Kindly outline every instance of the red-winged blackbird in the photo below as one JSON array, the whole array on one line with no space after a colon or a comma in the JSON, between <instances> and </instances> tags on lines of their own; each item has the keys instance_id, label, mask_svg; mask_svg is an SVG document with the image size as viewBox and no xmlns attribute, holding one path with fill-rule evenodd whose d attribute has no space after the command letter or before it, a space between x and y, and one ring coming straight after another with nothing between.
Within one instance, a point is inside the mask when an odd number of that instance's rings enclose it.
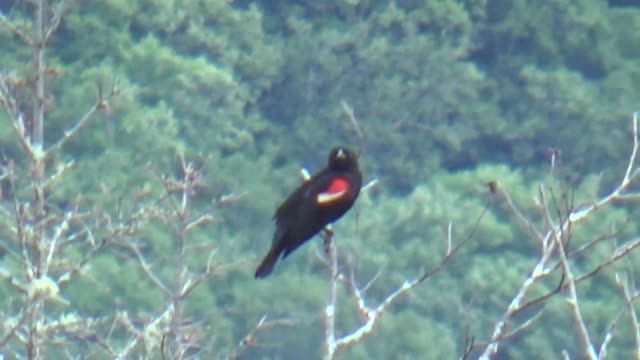
<instances>
[{"instance_id":1,"label":"red-winged blackbird","mask_svg":"<svg viewBox=\"0 0 640 360\"><path fill-rule=\"evenodd\" d=\"M281 255L283 259L329 224L339 219L351 208L359 194L362 183L362 175L359 169L356 154L344 147L336 147L330 151L327 167L317 173L294 191L276 211L274 217L276 228L271 248L255 272L255 278L264 278L270 274Z\"/></svg>"}]
</instances>

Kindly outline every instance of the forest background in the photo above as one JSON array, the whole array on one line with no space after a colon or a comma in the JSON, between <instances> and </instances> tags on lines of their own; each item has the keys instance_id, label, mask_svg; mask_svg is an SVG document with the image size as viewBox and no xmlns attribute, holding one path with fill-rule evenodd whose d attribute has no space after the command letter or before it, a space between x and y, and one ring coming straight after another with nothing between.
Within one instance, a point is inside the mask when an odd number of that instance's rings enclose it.
<instances>
[{"instance_id":1,"label":"forest background","mask_svg":"<svg viewBox=\"0 0 640 360\"><path fill-rule=\"evenodd\" d=\"M37 72L32 64L37 47L22 35L32 33L42 1L3 1L0 5L0 74L6 111L0 112L1 189L0 266L0 319L0 353L10 358L113 358L118 356L223 357L294 359L322 357L328 284L321 241L315 239L281 264L268 280L253 280L255 265L269 247L273 230L271 217L276 206L301 180L297 175L302 165L313 171L324 165L329 148L344 143L361 151L360 163L367 181L378 180L334 228L341 272L352 274L361 287L375 277L364 295L375 305L404 283L438 266L447 253L447 233L460 248L439 272L389 305L371 333L338 354L349 359L459 358L474 338L468 357L479 356L509 304L540 258L539 244L496 194L495 184L509 194L514 206L544 226L537 198L544 183L571 207L557 201L558 222L615 189L625 174L633 144L631 118L640 105L640 7L634 1L566 0L490 0L186 1L121 0L47 1L43 27L53 25L44 50L45 65ZM631 252L577 284L584 323L595 345L607 344L610 358L625 359L638 354L633 322L635 291L621 296L621 276L633 290L638 252ZM525 327L500 342L499 359L558 358L563 351L580 359L585 348L562 289L513 317ZM635 244L640 233L634 201L611 203L571 233L571 246L605 239L570 259L574 270L585 274L607 262L620 244ZM347 280L337 296L337 335L346 335L361 324ZM42 147L28 133L39 104L44 116ZM535 288L533 299L555 289L567 276L555 274ZM27 258L46 265L44 273L30 271ZM44 82L45 97L34 96L34 84ZM25 227L43 242L30 245ZM54 150L39 162L41 148ZM35 203L42 207L27 219Z\"/></svg>"}]
</instances>

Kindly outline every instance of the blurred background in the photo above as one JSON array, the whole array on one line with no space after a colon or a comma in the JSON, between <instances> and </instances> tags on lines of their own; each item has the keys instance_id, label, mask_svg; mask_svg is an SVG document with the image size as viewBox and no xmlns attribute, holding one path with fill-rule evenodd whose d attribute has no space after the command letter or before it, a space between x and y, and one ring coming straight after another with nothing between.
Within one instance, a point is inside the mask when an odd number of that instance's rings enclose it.
<instances>
[{"instance_id":1,"label":"blurred background","mask_svg":"<svg viewBox=\"0 0 640 360\"><path fill-rule=\"evenodd\" d=\"M45 145L55 142L94 103L96 84L118 83L119 96L50 163L50 167L73 158L77 166L48 194L51 204L61 209L74 205L120 215L162 194L161 175L176 176L176 153L202 164L202 185L194 198L194 212L209 210L222 195L242 195L231 204L213 207L213 222L190 233L188 244L214 246L221 271L190 294L184 312L202 329L201 358L226 357L263 316L292 322L256 333L256 344L242 353L242 359L289 359L320 358L324 333L322 318L329 282L321 261L322 241L316 238L279 265L273 275L262 282L252 279L256 264L269 247L273 231L271 218L276 207L298 183L301 166L313 172L324 166L329 148L342 143L358 150L365 181L379 179L378 185L362 194L353 209L334 227L342 271L352 269L361 286L381 272L365 296L375 305L403 283L436 266L444 256L447 224L452 222L454 243L468 239L477 221L477 230L445 269L389 308L371 336L340 354L343 359L451 359L461 355L467 330L481 343L490 337L494 326L539 257L539 244L510 214L494 203L485 183L497 180L524 212L541 221L533 200L542 181L572 190L577 204L590 202L614 188L623 175L631 149L631 117L640 105L640 7L635 1L566 0L445 0L229 1L89 0L65 3L61 23L49 43L46 57L50 69ZM52 310L106 319L117 309L143 319L163 310L163 295L140 269L133 255L109 248L96 257L80 278L59 291L71 304ZM538 323L504 343L499 359L557 358L564 348L579 358L579 344L562 296L550 299ZM579 285L585 320L599 343L624 305L610 272L604 272ZM176 271L176 238L163 222L148 221L134 237L158 277L170 280ZM584 243L620 224L620 238L638 237L637 208L625 202L600 213L575 232L573 243ZM31 50L4 27L0 33L0 72L20 78L30 73ZM348 334L361 324L348 288L339 286L338 335ZM4 156L20 159L20 145L6 113L0 112L0 148ZM609 348L610 358L631 358L631 329L622 321ZM0 10L12 22L29 26L32 10L26 1L4 1ZM576 262L577 269L591 269L609 256L612 247L603 244ZM194 270L202 267L209 255L195 250L188 258ZM0 298L19 300L9 285L0 285ZM538 287L539 295L556 287L558 278ZM17 266L0 253L0 267L10 270ZM351 110L365 138L359 137L346 109ZM630 270L639 257L633 254L621 266Z\"/></svg>"}]
</instances>

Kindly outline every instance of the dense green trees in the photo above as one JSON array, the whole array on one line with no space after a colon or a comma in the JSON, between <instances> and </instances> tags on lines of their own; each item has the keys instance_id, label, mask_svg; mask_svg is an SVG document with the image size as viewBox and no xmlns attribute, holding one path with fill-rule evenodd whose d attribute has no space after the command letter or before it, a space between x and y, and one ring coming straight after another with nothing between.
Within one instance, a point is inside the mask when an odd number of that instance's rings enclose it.
<instances>
[{"instance_id":1,"label":"dense green trees","mask_svg":"<svg viewBox=\"0 0 640 360\"><path fill-rule=\"evenodd\" d=\"M445 255L447 228L451 222L454 243L465 243L443 270L389 308L371 336L342 352L345 358L453 358L462 354L466 328L478 343L489 340L496 324L541 254L539 243L511 211L501 190L541 229L546 225L538 203L539 183L553 191L560 217L569 215L562 200L578 206L590 205L620 183L632 145L629 120L639 101L640 7L625 2L504 0L278 1L17 1L0 6L0 81L3 99L17 101L15 114L5 100L0 117L0 279L0 298L8 299L0 312L0 354L31 356L12 324L21 318L21 305L42 302L37 312L50 321L70 314L87 319L83 336L64 328L41 344L49 356L60 356L66 350L110 359L133 344L129 356L159 358L165 329L167 355L229 355L236 349L251 358L316 358L322 356L322 314L328 290L319 241L287 260L274 277L262 282L251 279L256 258L270 244L270 218L277 202L300 180L295 176L300 166L321 167L327 149L339 142L359 148L366 177L381 182L361 196L354 210L335 226L341 269L348 275L350 263L360 286L380 272L365 294L371 305L381 301L405 281L437 266ZM617 263L577 285L585 321L597 345L622 310L609 350L610 358L630 358L634 342L615 270L633 274L638 255L632 252ZM545 307L537 322L500 345L500 358L557 358L565 348L574 358L582 356L573 321L560 294L519 314L526 320ZM571 230L570 250L606 237L570 260L577 273L586 273L608 261L615 246L638 238L637 207L631 200L602 210ZM33 283L21 254L35 245L23 242L16 224L30 224L14 206L14 200L28 209L43 204L33 236L47 248L68 213L72 217L67 235L78 234L53 253L52 277L59 287L61 299L24 294L14 279L27 288ZM90 123L39 164L25 149L13 124L22 115L29 140L35 104L44 105L44 149L54 145L96 102L97 90L102 96ZM31 64L36 47L17 34L33 35L34 6L48 3L46 19L62 18L45 47L46 70L39 76ZM337 333L346 334L361 324L347 284L338 290ZM40 164L49 177L73 159L68 172L45 187L43 199L34 194L44 180L33 173ZM555 273L532 288L531 299L554 290L563 277ZM241 350L235 348L265 314L273 326L260 327ZM43 78L47 97L39 98L30 90ZM350 108L365 138L358 136L345 109ZM485 184L496 180L502 189L493 195ZM179 291L197 281L199 285L183 297Z\"/></svg>"}]
</instances>

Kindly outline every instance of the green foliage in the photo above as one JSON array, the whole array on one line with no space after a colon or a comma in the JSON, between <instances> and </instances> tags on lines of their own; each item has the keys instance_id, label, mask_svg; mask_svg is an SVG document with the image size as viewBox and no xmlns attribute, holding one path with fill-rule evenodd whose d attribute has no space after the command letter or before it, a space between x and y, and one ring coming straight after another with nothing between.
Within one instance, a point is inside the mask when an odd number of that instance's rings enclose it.
<instances>
[{"instance_id":1,"label":"green foliage","mask_svg":"<svg viewBox=\"0 0 640 360\"><path fill-rule=\"evenodd\" d=\"M351 9L355 16L360 11L372 11L366 22L345 22L325 24L330 18L329 11L321 11L312 18L289 16L282 23L283 31L291 34L286 53L285 82L271 90L273 95L262 105L270 117L299 129L299 138L289 144L291 148L303 146L316 150L324 147L324 139L339 133L337 140L353 142L341 104L342 99L351 105L369 139L367 150L377 160L375 170L398 188L407 190L414 178L421 177L438 166L442 157L458 148L477 126L477 120L494 112L491 107L481 103L479 91L485 87L483 76L473 64L461 60L470 49L472 25L462 6L450 1L440 2L433 1L424 6L399 6L395 4L364 6L367 10ZM403 160L412 156L416 166L406 166ZM291 106L281 106L281 99L287 99ZM464 109L458 106L459 102L469 104ZM452 123L456 123L456 129L449 128ZM325 135L319 138L318 131Z\"/></svg>"},{"instance_id":2,"label":"green foliage","mask_svg":"<svg viewBox=\"0 0 640 360\"><path fill-rule=\"evenodd\" d=\"M397 359L412 359L418 354L425 359L443 359L456 352L457 343L456 336L449 325L441 323L437 318L429 317L423 314L411 311L403 311L398 313L388 314L384 320L385 325L378 328L372 336L359 345L345 351L342 357L352 359L364 359L379 358L381 353ZM396 336L401 333L405 335Z\"/></svg>"},{"instance_id":3,"label":"green foliage","mask_svg":"<svg viewBox=\"0 0 640 360\"><path fill-rule=\"evenodd\" d=\"M628 97L636 91L637 86L616 75L620 70L633 78L635 70L622 70L630 58L614 47L620 38L634 41L626 36L628 25L615 20L624 13L638 13L635 9L622 11L606 7L605 1L578 1L549 4L541 7L536 1L493 1L487 8L487 23L481 27L481 45L472 56L483 71L491 74L496 86L495 101L506 105L501 110L504 126L504 135L499 135L516 156L518 164L530 164L538 162L544 156L546 147L559 147L568 163L569 175L572 179L590 171L597 171L607 164L622 164L627 153L615 145L627 143L623 123L636 108L634 100ZM580 133L592 135L576 136L576 128L582 129ZM583 154L592 155L585 158Z\"/></svg>"},{"instance_id":4,"label":"green foliage","mask_svg":"<svg viewBox=\"0 0 640 360\"><path fill-rule=\"evenodd\" d=\"M490 194L486 183L496 181L535 224L545 224L535 199L543 182L557 205L573 198L576 205L591 204L621 178L629 151L628 120L637 106L640 8L613 8L604 1L437 1L226 1L92 0L73 3L48 47L46 87L51 96L46 125L46 145L51 145L80 119L95 102L98 91L109 92L114 82L119 93L48 165L51 169L72 158L77 164L48 195L52 209L62 212L72 206L104 211L116 219L153 203L163 193L162 176L175 176L177 152L202 161L206 184L192 201L199 212L227 193L243 195L233 205L215 207L214 223L190 235L191 244L216 246L216 263L234 263L189 296L185 310L190 318L206 323L212 352L229 353L263 316L296 320L296 325L258 332L258 339L274 348L250 350L249 358L296 358L320 355L327 279L315 254L323 252L318 238L282 263L272 278L259 282L250 278L255 260L268 248L273 230L270 220L277 203L300 182L296 174L300 166L319 169L331 145L344 142L362 151L361 162L366 179L379 178L379 187L362 194L355 208L334 227L343 265L351 258L360 285L382 272L365 294L374 305L403 283L437 266L445 254L448 224L452 223L452 242L465 244L447 266L410 295L389 308L372 336L341 354L344 358L449 358L460 351L467 313L472 315L471 331L484 341L539 256L539 244L516 220L502 197ZM60 291L72 303L68 309L54 308L56 314L71 311L106 319L116 307L143 318L157 315L167 301L127 251L113 247L100 254ZM539 323L509 342L500 355L506 358L555 358L563 348L579 354L565 302L550 300ZM614 273L638 261L636 254L578 286L589 329L599 338L622 307ZM177 242L172 229L158 220L143 223L134 238L161 280L171 283L175 280ZM575 247L612 232L622 241L638 235L633 204L617 204L576 227L571 242ZM15 79L25 115L29 114L30 51L4 26L0 32L0 75ZM0 115L0 155L19 159L19 143L4 111ZM588 271L609 258L613 246L604 240L574 262L578 271ZM347 289L341 287L338 310L341 334L360 325ZM629 326L622 324L611 346L611 358L629 358ZM0 272L19 270L18 260L0 249ZM356 138L342 102L351 107L367 139ZM188 260L192 269L202 269L210 254L194 251ZM10 17L29 29L29 12L16 6ZM532 297L552 290L560 279L551 277L534 289ZM560 149L553 176L549 176L550 147ZM17 299L15 290L5 283L0 288L1 298ZM26 180L30 172L22 158L16 174ZM33 188L22 182L15 192L28 197ZM1 242L14 245L11 231L3 230ZM78 262L83 254L79 251L61 255ZM115 341L123 345L127 339L118 332Z\"/></svg>"}]
</instances>

